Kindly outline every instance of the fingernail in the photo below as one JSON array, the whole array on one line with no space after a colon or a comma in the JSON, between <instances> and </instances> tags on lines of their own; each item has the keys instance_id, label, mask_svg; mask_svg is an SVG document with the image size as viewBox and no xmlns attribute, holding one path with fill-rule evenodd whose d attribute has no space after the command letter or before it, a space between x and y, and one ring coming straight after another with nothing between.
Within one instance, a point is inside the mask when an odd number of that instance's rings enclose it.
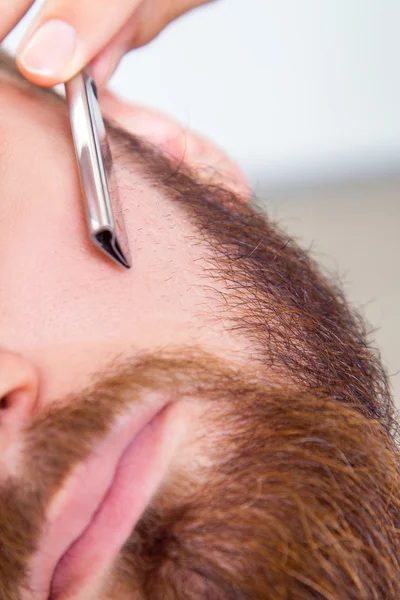
<instances>
[{"instance_id":1,"label":"fingernail","mask_svg":"<svg viewBox=\"0 0 400 600\"><path fill-rule=\"evenodd\" d=\"M25 47L20 57L20 61L25 69L31 72L46 76L57 75L72 58L76 47L77 37L76 30L70 25L63 21L54 19L46 22L36 31Z\"/></svg>"}]
</instances>

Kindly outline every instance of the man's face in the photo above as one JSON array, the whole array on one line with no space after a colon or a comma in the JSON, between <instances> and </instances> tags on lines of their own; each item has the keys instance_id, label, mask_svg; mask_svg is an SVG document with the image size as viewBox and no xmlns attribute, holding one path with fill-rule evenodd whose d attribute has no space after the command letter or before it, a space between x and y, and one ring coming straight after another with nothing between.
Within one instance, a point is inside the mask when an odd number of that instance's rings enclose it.
<instances>
[{"instance_id":1,"label":"man's face","mask_svg":"<svg viewBox=\"0 0 400 600\"><path fill-rule=\"evenodd\" d=\"M224 328L222 318L215 317L216 302L210 298L217 292L208 290L212 280L204 275L206 249L197 242L194 228L181 210L145 179L128 155L115 148L118 181L129 238L132 246L134 267L129 271L123 271L105 259L92 245L88 237L71 135L65 105L45 99L3 72L0 83L0 124L2 144L2 201L0 209L4 250L0 268L1 343L4 348L18 353L35 366L40 378L40 386L32 416L52 406L55 400L72 393L79 393L94 375L110 371L110 363L118 364L147 352L196 346L218 357L228 357L232 351L242 360L247 353L243 351L244 345ZM154 398L133 415L130 405L130 419L108 443L100 462L89 469L95 481L86 485L95 487L87 510L85 526L108 488L119 460L139 428L172 399L169 394L153 394ZM169 438L164 440L152 467L146 462L146 476L155 488L168 464L166 456L171 455L185 438L193 437L198 406L194 405L170 415ZM45 548L44 552L53 554L48 567L54 569L58 554L73 542L74 535L69 534L66 541ZM135 510L132 498L128 524L119 535L125 536L142 512L152 488ZM23 436L18 433L7 449L9 465L14 461ZM40 573L40 586L45 586L46 574ZM118 409L114 407L108 419L116 418ZM107 472L102 481L98 481L100 470ZM68 463L61 478L65 478L70 468ZM76 500L79 512L85 513L80 502ZM35 571L46 571L41 563ZM70 444L79 442L71 438Z\"/></svg>"},{"instance_id":2,"label":"man's face","mask_svg":"<svg viewBox=\"0 0 400 600\"><path fill-rule=\"evenodd\" d=\"M339 526L338 512L344 505L356 507L363 480L346 496L354 474L343 470L367 442L372 451L361 473L394 473L397 457L387 445L391 406L384 377L345 303L320 275L302 252L230 190L205 184L129 134L110 128L110 138L133 261L132 270L124 271L107 259L89 242L66 108L63 104L30 89L5 73L0 75L1 200L2 250L0 261L0 375L8 384L0 412L0 600L194 598L286 598L296 587L300 599L316 588L333 598L342 574L343 546L327 557L332 571L321 569L323 559L303 560L316 549L310 530L330 549L328 522L333 522L339 541L346 532L353 541L346 549L351 557L361 533ZM376 531L376 553L394 568L395 540L382 527ZM382 503L362 525L371 540L378 512L392 510ZM395 489L392 480L380 486ZM331 482L343 479L337 490Z\"/></svg>"},{"instance_id":3,"label":"man's face","mask_svg":"<svg viewBox=\"0 0 400 600\"><path fill-rule=\"evenodd\" d=\"M128 155L123 156L115 145L117 175L127 228L133 254L133 269L124 272L106 260L92 245L88 237L74 153L65 106L51 103L3 77L1 82L0 119L2 151L1 203L0 210L4 250L0 264L1 314L1 345L22 354L41 368L41 401L44 405L52 398L81 388L92 374L121 352L132 354L172 345L196 344L220 356L226 356L228 351L237 352L243 346L214 316L208 287L212 281L204 276L204 248L197 243L194 229L182 211L144 178Z\"/></svg>"}]
</instances>

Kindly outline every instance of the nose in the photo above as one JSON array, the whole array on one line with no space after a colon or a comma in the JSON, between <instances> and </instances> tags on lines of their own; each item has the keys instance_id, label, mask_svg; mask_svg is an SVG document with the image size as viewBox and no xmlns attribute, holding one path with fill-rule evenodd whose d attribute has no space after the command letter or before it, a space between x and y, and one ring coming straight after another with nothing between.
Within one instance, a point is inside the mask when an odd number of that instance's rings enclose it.
<instances>
[{"instance_id":1,"label":"nose","mask_svg":"<svg viewBox=\"0 0 400 600\"><path fill-rule=\"evenodd\" d=\"M31 416L35 408L37 401L39 385L39 380L38 373L33 364L16 353L9 351L0 348L0 448L4 448L5 443L11 443L23 425L24 426Z\"/></svg>"}]
</instances>

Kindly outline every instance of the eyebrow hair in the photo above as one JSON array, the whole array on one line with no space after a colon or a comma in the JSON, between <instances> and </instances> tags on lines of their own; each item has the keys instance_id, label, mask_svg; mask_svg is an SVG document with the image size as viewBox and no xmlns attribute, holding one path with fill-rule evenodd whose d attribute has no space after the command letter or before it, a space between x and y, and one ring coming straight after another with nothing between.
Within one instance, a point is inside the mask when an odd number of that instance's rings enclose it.
<instances>
[{"instance_id":1,"label":"eyebrow hair","mask_svg":"<svg viewBox=\"0 0 400 600\"><path fill-rule=\"evenodd\" d=\"M135 165L140 167L144 176L170 200L182 207L199 233L200 239L212 252L212 257L205 263L205 273L216 281L221 282L226 290L220 302L220 310L231 319L231 330L241 333L253 346L253 360L267 370L267 376L278 375L299 389L316 392L320 396L329 396L353 406L371 418L375 418L400 441L400 429L387 375L381 363L379 354L372 345L363 319L349 304L341 288L326 277L308 252L304 250L274 222L268 219L265 210L254 203L246 203L232 190L202 181L183 164L177 167L151 145L125 131L113 128L120 148L135 160Z\"/></svg>"},{"instance_id":2,"label":"eyebrow hair","mask_svg":"<svg viewBox=\"0 0 400 600\"><path fill-rule=\"evenodd\" d=\"M134 163L141 176L166 197L181 207L197 231L201 242L211 249L212 256L204 266L205 274L224 285L226 292L220 302L220 309L229 320L227 327L241 334L252 344L254 363L295 385L298 389L316 392L322 396L329 396L353 406L371 418L377 418L387 430L398 436L397 412L391 395L388 378L377 352L371 344L363 319L350 306L341 289L326 278L310 255L266 216L265 210L244 201L232 190L205 182L184 163L176 166L156 147L106 119L107 130L114 143L117 162L125 155L130 164ZM0 69L25 87L32 95L55 99L66 107L65 101L53 89L41 89L27 81L20 75L12 58L0 50Z\"/></svg>"},{"instance_id":3,"label":"eyebrow hair","mask_svg":"<svg viewBox=\"0 0 400 600\"><path fill-rule=\"evenodd\" d=\"M107 133L114 139L116 148L123 153L127 153L130 159L134 158L138 167L142 166L142 172L145 177L150 179L152 184L159 187L173 175L177 170L177 166L172 162L152 144L122 128L110 118L104 117ZM18 69L15 59L4 49L0 47L0 77L2 72L25 89L33 97L41 97L45 100L52 101L67 107L65 98L54 89L37 86L25 78ZM225 203L226 209L234 206L240 212L247 203L239 201L236 194L230 193L229 201ZM186 164L181 163L178 168L181 173L191 177L196 175ZM219 197L219 203L223 202L223 198ZM163 191L168 192L168 186Z\"/></svg>"},{"instance_id":4,"label":"eyebrow hair","mask_svg":"<svg viewBox=\"0 0 400 600\"><path fill-rule=\"evenodd\" d=\"M325 279L310 256L266 218L265 212L242 202L232 191L202 182L183 163L177 167L152 145L106 121L117 150L129 157L152 184L185 210L203 242L213 251L213 257L204 266L205 275L223 282L225 290L214 310L228 316L227 326L243 335L249 342L261 381L251 381L248 373L240 373L233 364L233 370L216 372L215 357L188 372L179 362L177 374L166 380L162 361L150 360L151 371L144 369L139 383L154 384L156 370L176 394L176 379L183 378L181 385L193 384L201 395L207 390L217 398L222 392L234 410L223 422L236 425L230 438L224 433L224 445L219 446L228 483L238 472L239 464L253 480L261 483L258 493L240 504L240 510L253 511L255 528L232 529L242 548L261 550L255 572L264 573L270 564L274 573L288 564L293 573L293 557L297 551L301 570L295 574L300 586L309 574L307 556L323 549L320 561L315 560L315 581L325 581L323 568L329 563L326 580L334 571L338 590L352 577L359 579L361 566L369 576L363 590L389 593L397 585L399 496L398 491L399 450L384 437L383 429L396 441L397 426L387 378L379 359L370 347L363 322L350 308L341 291ZM64 100L52 90L37 87L22 78L12 58L0 50L0 70L21 85L33 96L65 104ZM162 529L156 529L158 514L153 512L145 523L154 546L154 566L160 566L160 541L173 540L175 545L167 563L184 545L184 526L175 528L173 536L161 538ZM205 528L204 546L208 550L209 526L229 517L236 524L238 503L229 510L230 491L225 487L221 498L229 504L210 503L207 495ZM83 449L70 443L69 433L77 421L71 421L69 430L64 413L53 411L52 418L59 419L60 429L54 429L54 443L49 445L48 430L41 441L57 457L56 442L71 453ZM231 441L239 445L246 421L251 435L248 446L242 445L241 462L230 460ZM262 387L274 371L284 378L288 391L271 388L264 396ZM110 388L103 384L104 407L116 400L115 390L123 384L121 372ZM195 555L196 542L181 563L204 567L201 554ZM259 597L273 589L257 576L254 595ZM282 560L282 539L291 540L290 562ZM236 569L232 579L237 595L241 590L241 574L246 570ZM97 402L86 402L92 409L89 432L99 414ZM361 557L365 562L344 563L340 545L344 539L347 559ZM325 523L339 523L338 516L345 514L351 517L330 531ZM198 514L194 513L192 531L200 532ZM235 489L252 490L251 478ZM326 511L304 512L304 507L316 505ZM7 581L14 597L14 578L8 574ZM185 352L181 358L187 365L189 352ZM147 568L146 573L154 580L154 571ZM30 459L41 455L31 449ZM232 565L238 560L236 551L232 556ZM259 469L259 478L254 467L255 458ZM302 538L295 546L297 531ZM177 571L180 581L186 581L182 574ZM217 580L223 583L219 568ZM271 528L272 518L279 525ZM331 561L325 562L328 549ZM5 496L9 506L12 495ZM278 487L282 480L288 487Z\"/></svg>"}]
</instances>

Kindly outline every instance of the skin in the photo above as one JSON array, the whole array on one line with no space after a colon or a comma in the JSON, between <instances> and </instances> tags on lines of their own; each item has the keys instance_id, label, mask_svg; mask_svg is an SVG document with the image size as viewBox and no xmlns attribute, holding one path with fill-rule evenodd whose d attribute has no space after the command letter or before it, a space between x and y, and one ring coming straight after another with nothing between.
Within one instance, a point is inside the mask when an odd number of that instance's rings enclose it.
<instances>
[{"instance_id":1,"label":"skin","mask_svg":"<svg viewBox=\"0 0 400 600\"><path fill-rule=\"evenodd\" d=\"M125 0L114 2L100 0L80 2L79 0L47 0L43 4L37 16L28 29L18 50L17 57L19 67L26 78L38 85L50 86L67 81L88 64L99 85L105 85L123 57L129 50L143 46L153 39L172 21L194 8L207 4L210 0ZM28 60L24 52L32 38L42 25L52 21L65 23L75 31L75 42L69 46L70 51L67 58L56 68L49 69L46 57L47 51L41 54L40 63L36 59L34 67ZM4 38L13 28L33 4L33 0L15 0L8 2L3 0L0 4L2 17L0 27L0 39ZM60 48L60 37L50 42L49 51L58 52Z\"/></svg>"},{"instance_id":2,"label":"skin","mask_svg":"<svg viewBox=\"0 0 400 600\"><path fill-rule=\"evenodd\" d=\"M111 141L123 210L133 255L133 269L122 270L104 257L92 244L88 236L75 158L65 105L29 86L3 66L0 75L0 113L2 181L2 202L0 212L5 252L0 260L1 324L0 372L2 405L0 435L0 486L11 477L23 477L18 457L26 439L25 427L68 395L84 398L84 389L101 373L108 372L110 363L148 353L194 346L211 355L245 364L250 356L242 338L229 332L223 317L215 318L216 298L207 288L218 289L218 284L204 277L205 248L194 242L195 230L181 210L151 186L128 157ZM198 173L215 179L215 167L219 167L218 180L235 189L246 190L246 184L238 169L216 148L161 116L142 109L121 104L107 93L102 100L104 114L113 114L118 122L131 132L139 122L141 134L153 140L155 127L158 144L172 161L172 169L185 158L192 166L201 161ZM203 449L187 443L199 433L200 416L204 411L204 404L196 403L173 412L170 418L170 438L164 445L163 454L181 465L180 451L184 446L187 461L195 456L202 461ZM55 486L64 490L64 478L73 466L68 463ZM82 598L91 599L95 584L91 581L91 592L81 591ZM94 439L92 451L105 435ZM149 400L156 407L160 397ZM35 594L23 598L42 598ZM71 425L70 444L74 436Z\"/></svg>"},{"instance_id":3,"label":"skin","mask_svg":"<svg viewBox=\"0 0 400 600\"><path fill-rule=\"evenodd\" d=\"M147 186L142 177L133 174L131 164L116 165L128 233L134 257L134 268L125 273L104 259L88 239L80 189L65 107L48 104L3 74L1 79L0 124L2 135L2 192L1 221L5 223L3 243L7 251L1 260L0 286L3 291L0 309L2 315L1 336L3 348L21 354L37 368L41 389L38 401L41 405L71 389L71 379L78 388L86 383L88 375L98 370L113 357L129 347L138 351L153 349L157 346L195 342L222 356L228 348L239 349L240 342L225 334L220 324L212 324L202 308L207 296L198 284L200 272L195 266L202 253L187 241L194 231L177 209ZM180 150L172 130L175 126L182 144L187 145L187 135L165 118L163 133L179 160ZM140 117L139 110L120 105L119 123L127 122L131 130ZM204 142L199 150L204 161L209 147L209 163L223 167L224 157ZM106 112L115 109L117 101L109 95L105 100ZM161 123L162 116L147 115L150 132L156 118ZM188 143L201 145L194 135Z\"/></svg>"},{"instance_id":4,"label":"skin","mask_svg":"<svg viewBox=\"0 0 400 600\"><path fill-rule=\"evenodd\" d=\"M158 115L124 105L106 94L102 107L131 133L139 123L141 135L156 141L170 162L122 131L109 130L134 267L125 272L105 258L88 240L65 105L21 81L4 58L0 86L2 256L0 266L0 387L0 600L126 600L222 598L310 598L314 590L332 598L341 596L345 585L349 598L367 597L371 589L397 600L400 585L396 521L399 510L398 452L392 443L393 407L384 372L342 296L322 277L305 252L247 205L248 189L238 169L215 148ZM142 427L163 407L160 426Z\"/></svg>"},{"instance_id":5,"label":"skin","mask_svg":"<svg viewBox=\"0 0 400 600\"><path fill-rule=\"evenodd\" d=\"M126 600L224 598L274 599L323 597L376 598L398 599L400 593L398 520L399 504L398 452L392 444L393 406L382 367L365 343L362 330L339 293L322 278L307 256L265 219L248 209L249 187L239 168L215 146L158 113L125 104L108 92L101 93L102 112L127 132L152 142L170 162L147 155L145 145L129 151L120 143L125 134L111 130L110 141L133 260L131 271L121 270L94 247L88 237L66 106L51 95L24 83L12 63L0 55L0 141L2 250L0 268L0 600ZM124 53L152 39L171 19L204 2L154 0L84 3L49 0L28 32L17 57L19 68L30 81L45 86L65 81L89 62L99 84L104 84ZM64 69L50 74L29 71L23 59L23 48L40 23L56 18L74 25L79 35L74 55ZM0 36L10 30L31 2L9 2L2 17ZM97 15L101 4L102 21L93 29L93 9Z\"/></svg>"}]
</instances>

